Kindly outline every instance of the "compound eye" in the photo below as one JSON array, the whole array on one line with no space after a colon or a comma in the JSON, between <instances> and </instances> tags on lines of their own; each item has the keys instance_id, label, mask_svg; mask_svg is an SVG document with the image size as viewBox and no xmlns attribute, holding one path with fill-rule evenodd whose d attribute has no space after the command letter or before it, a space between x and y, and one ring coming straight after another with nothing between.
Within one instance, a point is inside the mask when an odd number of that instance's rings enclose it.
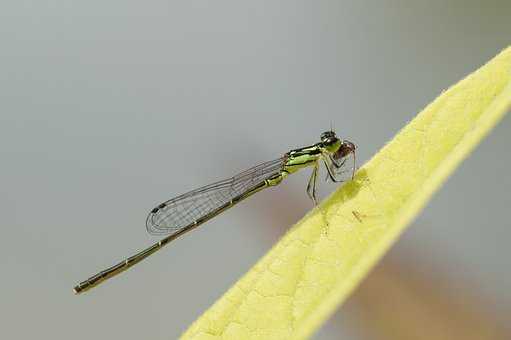
<instances>
[{"instance_id":1,"label":"compound eye","mask_svg":"<svg viewBox=\"0 0 511 340\"><path fill-rule=\"evenodd\" d=\"M321 134L320 138L323 143L328 143L328 142L332 143L333 142L337 139L335 133L332 131L328 131Z\"/></svg>"},{"instance_id":2,"label":"compound eye","mask_svg":"<svg viewBox=\"0 0 511 340\"><path fill-rule=\"evenodd\" d=\"M325 142L326 145L331 145L335 143L336 142L336 138L334 137L330 137L326 139Z\"/></svg>"}]
</instances>

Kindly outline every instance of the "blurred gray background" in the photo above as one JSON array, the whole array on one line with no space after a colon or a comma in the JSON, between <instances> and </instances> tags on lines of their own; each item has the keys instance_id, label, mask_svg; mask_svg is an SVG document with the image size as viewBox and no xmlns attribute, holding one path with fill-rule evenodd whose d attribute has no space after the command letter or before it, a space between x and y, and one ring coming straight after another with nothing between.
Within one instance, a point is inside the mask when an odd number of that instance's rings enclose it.
<instances>
[{"instance_id":1,"label":"blurred gray background","mask_svg":"<svg viewBox=\"0 0 511 340\"><path fill-rule=\"evenodd\" d=\"M73 284L158 240L145 233L145 215L155 204L188 190L231 175L257 163L277 157L288 149L316 142L332 122L339 135L356 142L362 164L437 95L511 44L511 2L507 1L305 1L1 1L0 6L0 186L1 238L0 338L9 339L174 339L265 253L312 206L304 191L309 173L298 173L279 187L261 193L182 238L132 270L82 296L73 296ZM491 320L509 321L511 301L509 194L511 190L509 150L511 119L507 116L451 178L382 263L393 263L405 278L411 269L431 290L441 280L454 301L466 300L462 291L477 296L481 315ZM380 334L377 321L359 318L361 312L380 302L375 298L364 304L353 298L316 333L315 339L378 339L363 330L369 328ZM323 186L324 195L335 187ZM389 305L387 315L396 311Z\"/></svg>"}]
</instances>

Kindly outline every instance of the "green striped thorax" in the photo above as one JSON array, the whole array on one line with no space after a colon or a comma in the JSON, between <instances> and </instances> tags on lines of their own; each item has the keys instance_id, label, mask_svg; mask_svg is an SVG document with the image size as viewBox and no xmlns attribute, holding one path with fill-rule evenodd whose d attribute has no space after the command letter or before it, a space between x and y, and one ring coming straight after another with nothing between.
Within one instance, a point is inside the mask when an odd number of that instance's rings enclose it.
<instances>
[{"instance_id":1,"label":"green striped thorax","mask_svg":"<svg viewBox=\"0 0 511 340\"><path fill-rule=\"evenodd\" d=\"M329 131L322 133L320 137L321 141L313 145L297 149L292 150L286 154L286 160L283 169L283 175L290 174L309 166L316 164L316 162L326 154L327 154L335 161L340 160L352 153L354 154L356 146L352 143L346 140L339 139L333 131Z\"/></svg>"}]
</instances>

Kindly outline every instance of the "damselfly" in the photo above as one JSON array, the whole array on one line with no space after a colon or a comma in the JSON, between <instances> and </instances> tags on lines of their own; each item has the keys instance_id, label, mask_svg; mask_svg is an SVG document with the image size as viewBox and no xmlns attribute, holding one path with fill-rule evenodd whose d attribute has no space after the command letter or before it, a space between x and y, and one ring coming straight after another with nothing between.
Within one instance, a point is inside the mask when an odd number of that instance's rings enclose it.
<instances>
[{"instance_id":1,"label":"damselfly","mask_svg":"<svg viewBox=\"0 0 511 340\"><path fill-rule=\"evenodd\" d=\"M310 198L317 204L316 191L316 186L320 161L325 165L329 178L334 182L341 182L354 175L355 169L355 152L356 146L350 141L339 139L333 131L328 131L321 134L321 141L313 145L291 150L278 159L260 164L245 171L231 178L208 185L186 193L164 202L151 210L146 220L146 228L150 234L167 236L148 248L93 276L74 287L75 294L81 293L122 272L149 256L181 235L195 228L253 194L265 188L278 185L289 175L305 167L312 167L312 173L308 182L307 191ZM346 168L352 164L352 169Z\"/></svg>"}]
</instances>

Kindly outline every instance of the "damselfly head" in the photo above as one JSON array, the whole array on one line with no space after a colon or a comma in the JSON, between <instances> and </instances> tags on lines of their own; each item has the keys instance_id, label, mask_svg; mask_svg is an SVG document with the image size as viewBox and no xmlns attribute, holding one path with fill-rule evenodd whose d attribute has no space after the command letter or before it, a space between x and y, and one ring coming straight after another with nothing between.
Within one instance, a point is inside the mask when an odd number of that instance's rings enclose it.
<instances>
[{"instance_id":1,"label":"damselfly head","mask_svg":"<svg viewBox=\"0 0 511 340\"><path fill-rule=\"evenodd\" d=\"M332 139L337 139L336 135L334 131L330 130L330 131L323 132L320 137L322 142L324 143L327 142Z\"/></svg>"}]
</instances>

